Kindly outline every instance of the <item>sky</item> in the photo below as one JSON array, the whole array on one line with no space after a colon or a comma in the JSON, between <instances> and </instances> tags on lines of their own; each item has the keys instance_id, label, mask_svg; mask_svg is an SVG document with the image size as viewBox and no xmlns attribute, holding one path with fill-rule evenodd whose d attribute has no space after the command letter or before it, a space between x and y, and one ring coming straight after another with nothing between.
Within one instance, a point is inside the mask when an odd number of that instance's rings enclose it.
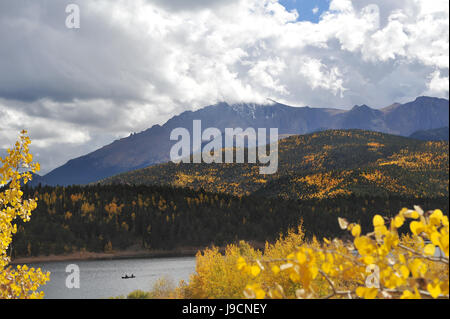
<instances>
[{"instance_id":1,"label":"sky","mask_svg":"<svg viewBox=\"0 0 450 319\"><path fill-rule=\"evenodd\" d=\"M425 95L448 98L449 82L449 9L447 1L439 0L212 0L74 0L70 2L55 0L5 0L0 3L0 149L5 149L13 144L20 130L27 129L32 140L31 150L41 165L43 174L75 157L86 154L115 140L164 122L185 110L194 110L222 101L230 103L243 102L267 103L268 98L294 106L350 108L354 105L364 104L377 108L413 100L418 96ZM64 10L69 2L80 7L80 29L68 29L65 23L68 13Z\"/></svg>"},{"instance_id":2,"label":"sky","mask_svg":"<svg viewBox=\"0 0 450 319\"><path fill-rule=\"evenodd\" d=\"M330 4L330 0L282 0L278 2L285 7L289 11L295 10L298 12L298 16L297 21L309 21L314 23L318 23L320 19L321 13L328 11Z\"/></svg>"}]
</instances>

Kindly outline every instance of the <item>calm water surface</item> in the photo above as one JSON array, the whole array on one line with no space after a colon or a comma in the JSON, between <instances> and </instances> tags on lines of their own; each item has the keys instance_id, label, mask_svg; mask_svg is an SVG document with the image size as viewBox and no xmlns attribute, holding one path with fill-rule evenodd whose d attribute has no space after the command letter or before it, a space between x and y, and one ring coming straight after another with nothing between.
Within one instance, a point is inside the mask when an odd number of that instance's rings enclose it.
<instances>
[{"instance_id":1,"label":"calm water surface","mask_svg":"<svg viewBox=\"0 0 450 319\"><path fill-rule=\"evenodd\" d=\"M188 257L186 258L166 258L144 259L129 259L96 261L52 262L28 264L31 267L39 267L45 271L51 271L50 282L43 286L41 290L45 292L45 298L54 299L97 299L121 296L125 296L134 290L141 289L139 290L149 291L157 280L162 277L169 278L176 284L181 280L188 281L189 277L195 270L195 257ZM68 264L77 264L80 270L80 288L67 289L66 285L66 279L69 274L65 272ZM134 273L135 279L120 279L126 274L130 275Z\"/></svg>"}]
</instances>

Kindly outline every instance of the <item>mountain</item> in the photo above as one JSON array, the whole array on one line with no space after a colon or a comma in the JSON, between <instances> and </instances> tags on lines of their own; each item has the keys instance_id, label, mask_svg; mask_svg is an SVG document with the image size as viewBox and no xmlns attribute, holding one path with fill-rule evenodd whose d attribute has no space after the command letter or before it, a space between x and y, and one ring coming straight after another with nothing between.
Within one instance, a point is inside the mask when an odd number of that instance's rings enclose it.
<instances>
[{"instance_id":1,"label":"mountain","mask_svg":"<svg viewBox=\"0 0 450 319\"><path fill-rule=\"evenodd\" d=\"M279 163L277 173L272 175L259 175L258 164L207 164L171 163L161 164L111 177L100 182L104 184L155 185L167 185L235 195L260 195L266 197L281 197L291 199L320 199L353 194L359 196L408 196L423 197L448 196L449 150L449 142L426 142L372 131L354 130L329 130L305 135L291 136L279 141Z\"/></svg>"},{"instance_id":2,"label":"mountain","mask_svg":"<svg viewBox=\"0 0 450 319\"><path fill-rule=\"evenodd\" d=\"M39 185L44 186L48 185L48 183L44 177L39 175L40 174L32 173L32 179L29 183L30 186L34 187Z\"/></svg>"},{"instance_id":3,"label":"mountain","mask_svg":"<svg viewBox=\"0 0 450 319\"><path fill-rule=\"evenodd\" d=\"M443 127L443 128L424 130L417 131L410 135L411 138L429 141L448 141L449 139L449 127Z\"/></svg>"},{"instance_id":4,"label":"mountain","mask_svg":"<svg viewBox=\"0 0 450 319\"><path fill-rule=\"evenodd\" d=\"M425 130L448 126L449 104L448 100L429 97L419 97L415 101L404 104L394 104L386 108L377 110L365 105L355 106L349 110L326 108L294 107L274 102L269 105L261 105L248 103L234 104L220 103L206 107L197 111L187 111L171 119L161 126L156 125L147 130L116 141L102 148L84 156L71 160L44 176L47 183L53 185L88 184L121 173L126 172L169 161L170 149L175 142L169 140L170 134L173 129L180 127L185 128L192 132L192 120L201 120L203 129L209 127L216 127L223 132L225 128L278 128L280 135L304 134L329 129L362 129L407 136L418 130Z\"/></svg>"},{"instance_id":5,"label":"mountain","mask_svg":"<svg viewBox=\"0 0 450 319\"><path fill-rule=\"evenodd\" d=\"M449 127L449 104L448 100L428 97L418 97L415 101L400 105L397 106L385 111L385 123L391 130L389 133L407 136L419 130L427 130L436 128Z\"/></svg>"}]
</instances>

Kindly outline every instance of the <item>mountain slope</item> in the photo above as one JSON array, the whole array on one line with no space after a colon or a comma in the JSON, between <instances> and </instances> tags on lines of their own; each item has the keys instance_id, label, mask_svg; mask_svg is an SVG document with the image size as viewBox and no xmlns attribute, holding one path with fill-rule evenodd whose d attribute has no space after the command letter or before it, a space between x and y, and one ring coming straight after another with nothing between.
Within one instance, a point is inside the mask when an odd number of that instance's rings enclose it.
<instances>
[{"instance_id":1,"label":"mountain slope","mask_svg":"<svg viewBox=\"0 0 450 319\"><path fill-rule=\"evenodd\" d=\"M376 132L357 130L329 130L306 135L288 137L279 142L279 162L278 173L271 175L259 175L259 164L176 164L170 163L158 165L122 174L103 180L101 184L128 184L167 185L200 189L212 192L221 192L238 195L260 194L268 197L301 198L299 199L326 198L349 194L364 195L395 195L425 197L448 196L448 142L425 142Z\"/></svg>"},{"instance_id":2,"label":"mountain slope","mask_svg":"<svg viewBox=\"0 0 450 319\"><path fill-rule=\"evenodd\" d=\"M271 105L241 104L230 105L222 103L206 107L194 112L188 111L172 118L162 126L156 125L145 131L117 141L87 155L72 160L44 176L45 180L51 185L87 184L117 174L169 161L170 148L175 143L169 139L170 133L174 128L181 127L185 128L192 132L192 120L201 120L203 129L209 127L216 127L222 131L226 128L246 127L261 128L279 128L279 134L304 134L326 129L350 129L357 128L407 136L416 131L448 126L448 117L449 107L448 100L428 97L421 97L412 102L404 104L396 104L384 109L376 110L364 105L354 107L349 111L327 108L293 107L277 103Z\"/></svg>"},{"instance_id":3,"label":"mountain slope","mask_svg":"<svg viewBox=\"0 0 450 319\"><path fill-rule=\"evenodd\" d=\"M448 100L438 98L426 97L418 97L415 101L404 104L398 105L388 110L385 110L385 125L391 129L390 133L404 136L408 136L419 130L427 130L437 128L448 127L449 119L449 104Z\"/></svg>"},{"instance_id":4,"label":"mountain slope","mask_svg":"<svg viewBox=\"0 0 450 319\"><path fill-rule=\"evenodd\" d=\"M448 141L449 139L449 127L444 127L442 128L434 129L417 131L410 135L411 138L429 141Z\"/></svg>"}]
</instances>

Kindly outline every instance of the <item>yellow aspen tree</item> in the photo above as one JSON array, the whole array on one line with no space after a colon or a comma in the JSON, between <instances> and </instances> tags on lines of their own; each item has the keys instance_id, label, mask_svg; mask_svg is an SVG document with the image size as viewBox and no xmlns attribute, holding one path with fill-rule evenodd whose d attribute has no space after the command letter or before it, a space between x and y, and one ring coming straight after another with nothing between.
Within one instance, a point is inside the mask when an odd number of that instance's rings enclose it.
<instances>
[{"instance_id":1,"label":"yellow aspen tree","mask_svg":"<svg viewBox=\"0 0 450 319\"><path fill-rule=\"evenodd\" d=\"M0 186L2 189L0 192L0 299L23 299L44 298L44 292L37 292L39 286L45 284L50 278L50 273L44 273L39 269L29 268L25 265L14 268L10 264L10 258L7 252L12 240L13 235L17 232L17 225L13 223L17 218L21 218L25 223L30 220L31 213L37 206L37 199L23 199L23 193L21 190L21 183L25 184L32 179L32 174L40 170L39 163L32 163L33 157L29 150L29 144L31 143L26 131L22 131L18 141L15 144L13 148L7 150L7 154L5 158L0 158Z\"/></svg>"}]
</instances>

